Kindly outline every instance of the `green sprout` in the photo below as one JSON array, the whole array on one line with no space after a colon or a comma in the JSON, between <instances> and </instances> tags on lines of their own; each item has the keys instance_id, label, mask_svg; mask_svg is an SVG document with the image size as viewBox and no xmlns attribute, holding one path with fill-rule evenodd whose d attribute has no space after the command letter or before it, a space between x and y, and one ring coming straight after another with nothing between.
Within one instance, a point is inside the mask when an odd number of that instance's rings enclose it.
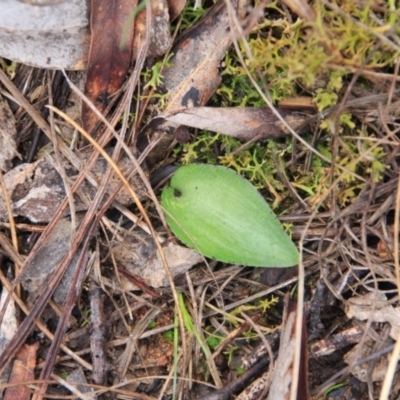
<instances>
[{"instance_id":1,"label":"green sprout","mask_svg":"<svg viewBox=\"0 0 400 400\"><path fill-rule=\"evenodd\" d=\"M165 340L171 343L175 342L174 341L174 330L170 329L172 330L165 331L162 335Z\"/></svg>"}]
</instances>

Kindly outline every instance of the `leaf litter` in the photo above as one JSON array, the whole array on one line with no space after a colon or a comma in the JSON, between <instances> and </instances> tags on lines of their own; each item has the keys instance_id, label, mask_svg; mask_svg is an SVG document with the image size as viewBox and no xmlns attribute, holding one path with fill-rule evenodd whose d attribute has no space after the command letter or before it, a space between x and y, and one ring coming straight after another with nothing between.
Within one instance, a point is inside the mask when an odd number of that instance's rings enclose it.
<instances>
[{"instance_id":1,"label":"leaf litter","mask_svg":"<svg viewBox=\"0 0 400 400\"><path fill-rule=\"evenodd\" d=\"M382 381L392 379L388 368L397 330L398 248L397 156L397 64L383 64L381 69L360 66L350 52L335 53L331 44L341 36L319 32L323 47L337 71L348 67L347 74L339 77L324 70L316 83L297 78L295 82L300 93L314 96L322 114L312 109L277 109L284 118L279 125L273 111L253 105L236 110L237 104L226 105L226 76L221 69L238 68L228 64L225 55L232 45L232 10L220 2L175 40L171 56L165 59L158 96L148 88L130 102L150 44L138 45L136 66L126 87L107 106L115 113L107 118L131 147L121 151L120 140L114 139L107 149L126 177L133 170L135 155L143 164L142 177L153 180L153 187L163 179L163 169L199 141L208 145L201 152L192 147L197 162L227 160L231 166L255 181L271 170L269 186L282 198L276 203L283 222L293 225L293 237L300 240L303 256L299 271L305 270L304 307L300 312L284 306L284 294L296 289L297 276L276 278L276 271L224 266L212 261L208 263L167 237L145 182L135 176L133 186L158 232L156 237L148 236L151 228L145 224L128 194L124 196L121 181L107 170L107 164L81 138L72 142L57 141L76 207L69 207L63 181L52 156L26 162L30 148L33 120L52 141L52 130L62 131L67 124L50 113L47 121L38 113L47 102L47 92L56 75L19 65L13 83L1 74L5 96L16 121L17 147L4 160L12 167L5 177L10 195L2 198L0 255L3 265L23 264L23 271L13 283L24 287L22 298L32 310L0 357L1 368L8 364L27 340L38 344L40 328L50 340L49 353L43 343L34 378L54 379L49 386L38 386L40 391L50 390L57 395L82 392L82 380L73 390L61 377L82 368L86 382L99 384L107 395L117 392L129 398L172 398L174 389L178 398L227 398L247 387L239 398L267 398L275 395L287 399L291 391L298 396L319 398L328 389L328 398L347 393L352 398L377 398L383 389ZM309 5L286 1L293 14L284 8L248 8L243 23L254 51L258 32L257 20L261 18L271 31L262 31L264 43L285 40L280 31L289 32L289 22L299 13L311 23L323 7L327 25L333 12L341 16L335 3L323 2L310 12ZM192 325L204 339L200 344L193 331L180 329L179 348L174 349L174 301L167 283L184 294ZM153 270L162 269L155 245L161 240L168 262L174 254L181 268L172 286L168 272L155 280ZM280 71L280 90L288 97L287 75L298 72L294 67L293 49L287 44L277 50L288 56ZM273 162L259 162L254 147L261 148L263 133L273 125L276 146L265 152ZM395 33L381 24L375 54L397 46ZM387 4L369 7L369 16L384 15L392 25L398 16ZM308 145L284 137L285 118L290 127L303 135ZM140 20L146 34L153 28L165 32L166 10L162 22ZM260 87L278 102L276 82L259 80ZM35 318L41 317L49 327L55 323L55 341L43 327L31 329ZM277 359L275 374L288 384L277 388L271 385L272 360ZM99 127L96 140L105 148L113 135ZM56 286L67 269L73 272L63 283L64 293L58 298ZM201 130L187 129L188 145L177 143L182 137L181 124ZM399 376L394 369L391 396L398 392ZM204 136L203 129L239 138L245 143L213 134ZM307 323L301 342L296 342L301 326L293 320ZM49 224L40 238L34 233L39 223ZM141 292L128 276L142 277ZM310 152L312 146L325 156L325 163ZM205 343L211 354L206 360L200 350ZM165 41L157 56L164 52L171 37L160 37ZM54 92L53 104L62 108L61 98ZM38 147L43 147L49 141L39 134ZM295 351L310 343L310 354ZM223 107L204 107L217 101L218 95ZM84 175L87 179L79 191L76 187ZM16 232L18 244L6 238ZM263 373L260 380L250 387L251 380ZM306 39L311 28L309 24L302 33ZM275 307L270 302L271 296L279 300ZM23 96L32 100L34 108L25 102ZM14 157L18 150L25 164ZM180 376L173 384L174 368ZM284 348L294 348L291 354L284 353ZM58 240L57 251L49 246ZM298 372L308 369L309 378ZM247 90L240 76L240 89ZM30 204L22 213L20 205ZM39 271L46 263L50 270ZM19 59L3 52L1 56ZM297 118L295 125L287 117ZM147 58L149 65L158 61Z\"/></svg>"}]
</instances>

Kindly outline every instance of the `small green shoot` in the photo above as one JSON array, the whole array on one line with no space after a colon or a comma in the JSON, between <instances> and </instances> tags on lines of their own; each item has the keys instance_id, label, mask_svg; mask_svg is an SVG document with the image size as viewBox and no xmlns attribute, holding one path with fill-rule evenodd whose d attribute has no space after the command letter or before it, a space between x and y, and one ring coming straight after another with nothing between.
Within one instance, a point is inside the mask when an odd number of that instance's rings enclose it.
<instances>
[{"instance_id":1,"label":"small green shoot","mask_svg":"<svg viewBox=\"0 0 400 400\"><path fill-rule=\"evenodd\" d=\"M174 342L174 329L173 331L172 329L167 331L162 334L163 338L169 342L172 343Z\"/></svg>"},{"instance_id":2,"label":"small green shoot","mask_svg":"<svg viewBox=\"0 0 400 400\"><path fill-rule=\"evenodd\" d=\"M85 310L84 310L82 314L82 316L84 319L81 324L81 327L84 327L89 325L90 323L89 318L90 320L91 309L89 308Z\"/></svg>"},{"instance_id":3,"label":"small green shoot","mask_svg":"<svg viewBox=\"0 0 400 400\"><path fill-rule=\"evenodd\" d=\"M202 340L200 335L199 333L194 326L192 319L189 313L188 312L184 302L184 299L182 293L178 293L179 306L181 310L185 327L189 333L193 334L202 349L204 354L207 358L211 356L210 350L209 349L206 343Z\"/></svg>"},{"instance_id":4,"label":"small green shoot","mask_svg":"<svg viewBox=\"0 0 400 400\"><path fill-rule=\"evenodd\" d=\"M231 365L232 363L233 356L235 351L239 350L239 347L234 345L230 345L228 349L229 350L227 350L223 352L228 358L227 363L228 361L228 365Z\"/></svg>"},{"instance_id":5,"label":"small green shoot","mask_svg":"<svg viewBox=\"0 0 400 400\"><path fill-rule=\"evenodd\" d=\"M178 372L178 366L179 358L178 354L179 344L179 323L178 312L177 307L179 307L179 304L175 304L174 326L173 332L174 344L173 368L173 400L175 400L177 396Z\"/></svg>"},{"instance_id":6,"label":"small green shoot","mask_svg":"<svg viewBox=\"0 0 400 400\"><path fill-rule=\"evenodd\" d=\"M222 342L223 338L221 335L208 333L206 339L207 345L212 349L216 349L221 342Z\"/></svg>"},{"instance_id":7,"label":"small green shoot","mask_svg":"<svg viewBox=\"0 0 400 400\"><path fill-rule=\"evenodd\" d=\"M161 71L163 67L163 61L158 61L150 68L152 69L146 69L146 70L142 72L142 76L147 83L145 84L144 89L149 89L157 90L158 87L162 85L163 81L163 77L161 73ZM171 53L170 58L172 55Z\"/></svg>"},{"instance_id":8,"label":"small green shoot","mask_svg":"<svg viewBox=\"0 0 400 400\"><path fill-rule=\"evenodd\" d=\"M150 330L154 329L157 325L155 321L151 321L148 326L149 331Z\"/></svg>"},{"instance_id":9,"label":"small green shoot","mask_svg":"<svg viewBox=\"0 0 400 400\"><path fill-rule=\"evenodd\" d=\"M328 398L329 394L337 390L346 386L346 384L344 383L340 383L335 385L334 385L328 388L324 393L324 399Z\"/></svg>"}]
</instances>

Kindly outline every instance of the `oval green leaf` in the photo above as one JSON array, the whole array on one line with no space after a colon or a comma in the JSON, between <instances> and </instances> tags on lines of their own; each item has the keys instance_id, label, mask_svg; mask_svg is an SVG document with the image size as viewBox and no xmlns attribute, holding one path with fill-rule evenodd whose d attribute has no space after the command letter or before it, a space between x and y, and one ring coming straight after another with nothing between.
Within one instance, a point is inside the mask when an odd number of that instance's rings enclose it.
<instances>
[{"instance_id":1,"label":"oval green leaf","mask_svg":"<svg viewBox=\"0 0 400 400\"><path fill-rule=\"evenodd\" d=\"M179 168L171 178L170 185L163 190L161 197L161 204L164 210L167 222L171 230L182 242L205 256L220 261L251 266L268 267L289 267L298 263L299 255L297 249L266 202L254 186L248 181L230 169L218 166L193 164Z\"/></svg>"}]
</instances>

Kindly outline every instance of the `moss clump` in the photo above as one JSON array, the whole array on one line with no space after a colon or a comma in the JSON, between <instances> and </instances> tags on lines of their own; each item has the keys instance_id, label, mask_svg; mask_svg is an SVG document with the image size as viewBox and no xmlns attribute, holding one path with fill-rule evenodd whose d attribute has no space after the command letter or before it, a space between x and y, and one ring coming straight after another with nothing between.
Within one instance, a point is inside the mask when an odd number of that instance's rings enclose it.
<instances>
[{"instance_id":1,"label":"moss clump","mask_svg":"<svg viewBox=\"0 0 400 400\"><path fill-rule=\"evenodd\" d=\"M278 101L303 91L311 95L320 110L337 103L341 89L349 75L360 68L367 72L392 66L399 55L399 47L389 40L382 40L383 34L388 32L399 33L400 28L395 26L399 20L399 13L389 7L381 10L381 14L375 15L374 10L375 2L371 1L361 6L358 1L345 1L329 9L317 2L314 7L316 19L312 22L297 19L294 23L288 20L284 11L274 2L266 7L265 16L253 31L248 41L253 58L245 60L250 71L255 76L262 77L267 84L272 100ZM227 56L222 73L223 83L218 92L223 102L237 105L260 106L260 100L251 84L243 67L235 56ZM241 48L243 57L248 57L243 44Z\"/></svg>"},{"instance_id":2,"label":"moss clump","mask_svg":"<svg viewBox=\"0 0 400 400\"><path fill-rule=\"evenodd\" d=\"M356 85L372 93L381 91L369 77L377 71L390 74L398 57L400 48L391 38L390 34L400 34L399 15L391 1L377 10L375 2L344 1L338 1L326 7L320 2L314 3L315 20L311 22L300 19L290 20L276 1L266 6L265 15L251 33L247 41L253 57L247 57L244 43L239 43L242 55L249 70L260 86L267 91L273 101L279 101L289 96L304 95L310 96L320 111L339 103L354 73L362 67L363 77ZM176 149L183 163L200 162L223 165L234 169L248 179L259 189L266 189L273 208L287 209L290 204L285 200L294 198L283 183L283 176L309 205L322 211L330 208L329 194L335 181L335 198L340 206L346 206L352 202L367 182L381 180L387 168L384 161L385 152L368 126L351 113L346 113L323 120L318 128L318 139L315 146L330 162L325 161L312 154L308 169L306 161L310 150L301 144L296 145L296 165L292 163L292 139L259 142L248 146L241 150L243 143L238 140L222 135L200 132L194 141ZM211 100L212 105L223 107L245 106L250 107L266 106L264 102L252 84L237 54L233 50L227 53L221 69L222 84ZM311 134L303 136L306 141L311 142Z\"/></svg>"}]
</instances>

